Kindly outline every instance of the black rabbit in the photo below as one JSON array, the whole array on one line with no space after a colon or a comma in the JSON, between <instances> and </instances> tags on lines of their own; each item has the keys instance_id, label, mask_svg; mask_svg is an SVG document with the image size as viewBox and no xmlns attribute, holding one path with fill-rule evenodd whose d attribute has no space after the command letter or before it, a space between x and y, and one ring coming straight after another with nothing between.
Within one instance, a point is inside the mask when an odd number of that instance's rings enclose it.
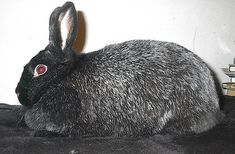
<instances>
[{"instance_id":1,"label":"black rabbit","mask_svg":"<svg viewBox=\"0 0 235 154\"><path fill-rule=\"evenodd\" d=\"M75 7L72 2L66 2L63 6L55 9L51 15L49 25L49 45L35 56L30 61L25 67L20 80L16 89L20 103L28 107L27 111L24 117L27 126L35 130L56 133L64 135L93 136L125 136L132 137L137 136L152 135L157 133L166 132L178 135L180 134L199 133L207 130L211 128L221 121L223 114L220 110L218 96L213 78L212 73L206 64L197 56L185 48L174 43L149 40L134 40L107 46L100 50L84 54L76 54L72 48L72 44L76 38L77 30L77 19Z\"/></svg>"}]
</instances>

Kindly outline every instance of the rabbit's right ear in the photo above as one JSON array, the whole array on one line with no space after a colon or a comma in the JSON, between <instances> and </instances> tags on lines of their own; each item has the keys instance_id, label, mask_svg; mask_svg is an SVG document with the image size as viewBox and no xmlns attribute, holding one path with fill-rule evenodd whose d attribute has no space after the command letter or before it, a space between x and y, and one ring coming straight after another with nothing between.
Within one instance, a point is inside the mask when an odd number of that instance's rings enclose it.
<instances>
[{"instance_id":1,"label":"rabbit's right ear","mask_svg":"<svg viewBox=\"0 0 235 154\"><path fill-rule=\"evenodd\" d=\"M65 49L72 48L73 43L75 40L77 36L77 17L76 10L73 3L71 2L67 2L61 7L57 7L52 13L50 17L49 26L49 42L50 46L51 46L58 50L58 49L65 53L65 54L70 54L70 56L68 55L70 57L72 53L66 53L67 52L72 52L72 50L67 50Z\"/></svg>"}]
</instances>

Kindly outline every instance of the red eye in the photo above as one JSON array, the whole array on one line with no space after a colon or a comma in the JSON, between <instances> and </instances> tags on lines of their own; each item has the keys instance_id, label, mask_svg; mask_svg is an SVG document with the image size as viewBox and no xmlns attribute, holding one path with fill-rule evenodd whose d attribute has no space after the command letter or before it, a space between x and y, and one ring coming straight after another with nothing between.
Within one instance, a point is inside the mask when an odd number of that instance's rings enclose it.
<instances>
[{"instance_id":1,"label":"red eye","mask_svg":"<svg viewBox=\"0 0 235 154\"><path fill-rule=\"evenodd\" d=\"M37 77L46 73L47 69L47 66L43 64L39 64L35 67L34 76L35 77Z\"/></svg>"}]
</instances>

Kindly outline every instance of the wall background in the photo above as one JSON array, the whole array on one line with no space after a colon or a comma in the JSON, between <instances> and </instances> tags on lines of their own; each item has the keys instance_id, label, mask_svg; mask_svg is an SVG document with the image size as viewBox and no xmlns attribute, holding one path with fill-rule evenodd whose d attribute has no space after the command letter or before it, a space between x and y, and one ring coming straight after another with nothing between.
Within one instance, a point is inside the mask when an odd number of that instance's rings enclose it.
<instances>
[{"instance_id":1,"label":"wall background","mask_svg":"<svg viewBox=\"0 0 235 154\"><path fill-rule=\"evenodd\" d=\"M228 79L219 68L227 67L229 63L232 63L235 56L235 1L233 0L145 0L88 0L73 0L77 9L83 12L86 24L86 43L84 48L84 52L88 52L100 49L108 44L120 42L132 39L151 39L175 42L186 47L197 54L207 62L217 73L221 82L226 82ZM18 104L14 90L20 78L23 67L30 59L47 45L48 41L48 25L49 17L54 8L62 5L66 1L58 0L42 0L38 1L26 0L16 1L18 0L1 0L0 5L0 99L0 103Z\"/></svg>"}]
</instances>

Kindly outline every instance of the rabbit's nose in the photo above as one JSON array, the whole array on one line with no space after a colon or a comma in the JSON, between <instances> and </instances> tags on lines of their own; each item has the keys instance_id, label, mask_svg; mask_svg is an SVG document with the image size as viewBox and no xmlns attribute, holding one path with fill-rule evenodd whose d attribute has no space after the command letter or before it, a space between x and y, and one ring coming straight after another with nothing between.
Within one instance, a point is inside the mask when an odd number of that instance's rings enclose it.
<instances>
[{"instance_id":1,"label":"rabbit's nose","mask_svg":"<svg viewBox=\"0 0 235 154\"><path fill-rule=\"evenodd\" d=\"M20 91L19 93L20 89L19 91L19 85L18 85L15 90L15 92L17 96L18 99L20 96Z\"/></svg>"},{"instance_id":2,"label":"rabbit's nose","mask_svg":"<svg viewBox=\"0 0 235 154\"><path fill-rule=\"evenodd\" d=\"M19 97L20 93L18 91L16 94L19 99Z\"/></svg>"},{"instance_id":3,"label":"rabbit's nose","mask_svg":"<svg viewBox=\"0 0 235 154\"><path fill-rule=\"evenodd\" d=\"M18 85L15 90L15 92L17 96L18 98L19 96L20 95Z\"/></svg>"}]
</instances>

